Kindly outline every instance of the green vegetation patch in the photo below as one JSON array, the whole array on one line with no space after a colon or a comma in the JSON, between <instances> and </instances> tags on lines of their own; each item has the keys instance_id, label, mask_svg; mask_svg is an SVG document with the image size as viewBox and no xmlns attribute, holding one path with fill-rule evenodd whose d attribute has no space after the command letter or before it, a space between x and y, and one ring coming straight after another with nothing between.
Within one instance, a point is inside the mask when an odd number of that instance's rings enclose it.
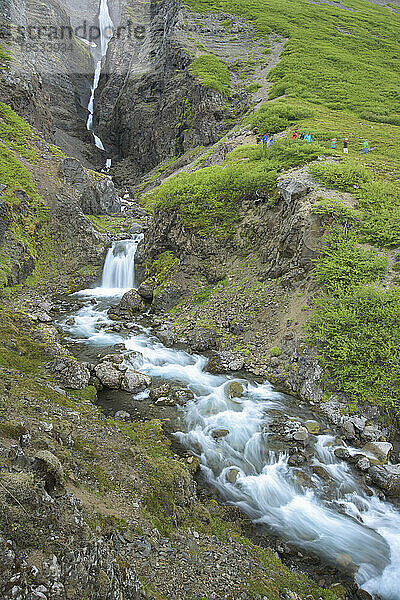
<instances>
[{"instance_id":1,"label":"green vegetation patch","mask_svg":"<svg viewBox=\"0 0 400 600\"><path fill-rule=\"evenodd\" d=\"M300 120L306 118L313 117L315 113L309 108L300 107L286 102L278 101L273 103L269 102L265 103L247 120L258 133L264 133L275 134L285 129Z\"/></svg>"},{"instance_id":2,"label":"green vegetation patch","mask_svg":"<svg viewBox=\"0 0 400 600\"><path fill-rule=\"evenodd\" d=\"M335 198L324 198L320 197L312 208L312 213L322 216L326 216L337 221L337 222L342 224L356 221L361 218L359 211L356 210L344 204L343 200Z\"/></svg>"},{"instance_id":3,"label":"green vegetation patch","mask_svg":"<svg viewBox=\"0 0 400 600\"><path fill-rule=\"evenodd\" d=\"M260 161L250 166L236 165L228 165L224 167L209 167L190 174L181 174L167 181L154 191L144 197L145 206L154 210L177 210L183 223L188 229L195 231L199 234L205 236L210 234L220 238L226 238L234 232L234 224L239 218L238 204L244 196L254 193L258 188L269 189L275 188L277 173L265 167Z\"/></svg>"},{"instance_id":4,"label":"green vegetation patch","mask_svg":"<svg viewBox=\"0 0 400 600\"><path fill-rule=\"evenodd\" d=\"M0 45L0 70L3 70L8 69L9 63L11 61L11 57Z\"/></svg>"},{"instance_id":5,"label":"green vegetation patch","mask_svg":"<svg viewBox=\"0 0 400 600\"><path fill-rule=\"evenodd\" d=\"M11 149L16 151L24 157L31 160L35 159L37 155L37 151L32 147L31 142L39 137L33 131L29 124L12 110L11 107L3 103L0 103L0 140L4 143Z\"/></svg>"},{"instance_id":6,"label":"green vegetation patch","mask_svg":"<svg viewBox=\"0 0 400 600\"><path fill-rule=\"evenodd\" d=\"M334 388L346 394L354 401L366 401L378 406L389 419L397 419L400 415L400 330L398 326L400 319L400 298L399 289L386 290L374 285L367 286L358 285L341 294L328 297L322 297L316 302L315 311L308 325L308 338L310 343L317 348L322 364L331 377Z\"/></svg>"},{"instance_id":7,"label":"green vegetation patch","mask_svg":"<svg viewBox=\"0 0 400 600\"><path fill-rule=\"evenodd\" d=\"M22 313L12 312L3 309L0 313L0 367L15 369L19 370L26 374L35 374L45 358L44 352L45 346L43 344L33 341L29 333L26 319Z\"/></svg>"},{"instance_id":8,"label":"green vegetation patch","mask_svg":"<svg viewBox=\"0 0 400 600\"><path fill-rule=\"evenodd\" d=\"M400 190L398 184L379 178L375 178L372 170L361 164L349 159L349 161L316 164L310 165L310 171L322 184L352 193L358 201L357 206L360 210L361 220L358 230L361 240L383 247L396 247L400 245Z\"/></svg>"},{"instance_id":9,"label":"green vegetation patch","mask_svg":"<svg viewBox=\"0 0 400 600\"><path fill-rule=\"evenodd\" d=\"M359 208L363 210L363 218L359 228L360 239L382 247L396 247L400 246L400 186L396 183L380 180L368 181L362 184L357 192L358 204Z\"/></svg>"},{"instance_id":10,"label":"green vegetation patch","mask_svg":"<svg viewBox=\"0 0 400 600\"><path fill-rule=\"evenodd\" d=\"M231 76L227 65L218 59L213 55L203 55L196 58L189 67L190 72L201 81L204 87L215 90L224 96L228 96L231 79Z\"/></svg>"},{"instance_id":11,"label":"green vegetation patch","mask_svg":"<svg viewBox=\"0 0 400 600\"><path fill-rule=\"evenodd\" d=\"M310 172L318 181L326 186L338 189L347 192L353 192L359 188L361 184L371 181L373 177L372 172L365 166L354 160L347 160L343 162L317 163L310 166Z\"/></svg>"},{"instance_id":12,"label":"green vegetation patch","mask_svg":"<svg viewBox=\"0 0 400 600\"><path fill-rule=\"evenodd\" d=\"M40 243L45 241L47 233L47 227L49 219L48 208L36 189L31 175L24 165L16 158L13 152L0 141L0 181L7 187L0 196L3 206L3 212L8 232L14 241L18 242L23 251L22 261L39 259L40 249ZM12 266L12 259L8 247L3 245L0 249L0 288L9 285Z\"/></svg>"},{"instance_id":13,"label":"green vegetation patch","mask_svg":"<svg viewBox=\"0 0 400 600\"><path fill-rule=\"evenodd\" d=\"M385 274L387 266L387 257L380 255L374 250L366 249L357 245L355 234L336 230L327 235L315 269L315 278L332 294L337 294L345 290L362 283L366 283L381 279Z\"/></svg>"}]
</instances>

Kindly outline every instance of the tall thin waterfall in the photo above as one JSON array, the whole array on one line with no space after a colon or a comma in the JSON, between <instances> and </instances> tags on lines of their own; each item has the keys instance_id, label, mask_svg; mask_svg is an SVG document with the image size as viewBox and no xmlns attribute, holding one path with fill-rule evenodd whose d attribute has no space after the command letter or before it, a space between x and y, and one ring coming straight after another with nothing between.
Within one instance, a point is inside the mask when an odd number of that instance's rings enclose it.
<instances>
[{"instance_id":1,"label":"tall thin waterfall","mask_svg":"<svg viewBox=\"0 0 400 600\"><path fill-rule=\"evenodd\" d=\"M137 246L142 236L138 236L134 239L114 242L112 246L109 250L104 264L102 280L102 288L107 289L131 289L135 287L134 259Z\"/></svg>"},{"instance_id":2,"label":"tall thin waterfall","mask_svg":"<svg viewBox=\"0 0 400 600\"><path fill-rule=\"evenodd\" d=\"M98 86L101 73L102 63L102 59L106 54L109 42L112 36L113 27L113 23L110 16L108 5L108 0L101 0L99 12L100 45L96 49L97 57L100 52L100 57L96 64L94 76L88 108L89 113L87 121L87 129L92 132L96 146L101 150L105 149L101 140L93 131L93 118L95 93ZM107 158L107 167L111 166L111 160Z\"/></svg>"}]
</instances>

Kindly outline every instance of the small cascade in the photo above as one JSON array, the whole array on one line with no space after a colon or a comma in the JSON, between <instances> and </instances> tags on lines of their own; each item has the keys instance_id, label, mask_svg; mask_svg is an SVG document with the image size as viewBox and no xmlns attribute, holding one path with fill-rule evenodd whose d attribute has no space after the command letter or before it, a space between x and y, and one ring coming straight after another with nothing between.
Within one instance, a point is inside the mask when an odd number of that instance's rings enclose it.
<instances>
[{"instance_id":1,"label":"small cascade","mask_svg":"<svg viewBox=\"0 0 400 600\"><path fill-rule=\"evenodd\" d=\"M96 56L99 56L96 64L93 81L91 89L91 94L88 105L88 109L89 113L87 121L87 129L92 133L96 147L103 151L105 150L104 146L100 138L94 133L93 128L94 99L96 90L98 86L102 67L102 60L106 54L109 42L112 36L113 28L113 23L109 13L108 0L101 0L100 4L99 15L100 45L95 48ZM106 170L108 171L111 166L111 160L109 157L106 162Z\"/></svg>"},{"instance_id":2,"label":"small cascade","mask_svg":"<svg viewBox=\"0 0 400 600\"><path fill-rule=\"evenodd\" d=\"M142 236L137 236L137 238L130 240L126 240L114 242L112 246L108 251L103 270L102 283L102 288L107 289L131 289L135 287L134 259L137 246Z\"/></svg>"}]
</instances>

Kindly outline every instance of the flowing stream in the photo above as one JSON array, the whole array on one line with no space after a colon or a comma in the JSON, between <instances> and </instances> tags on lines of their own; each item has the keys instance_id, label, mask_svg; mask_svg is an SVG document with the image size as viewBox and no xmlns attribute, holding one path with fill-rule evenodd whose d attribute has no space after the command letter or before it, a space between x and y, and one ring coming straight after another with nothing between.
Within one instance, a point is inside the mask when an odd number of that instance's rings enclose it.
<instances>
[{"instance_id":1,"label":"flowing stream","mask_svg":"<svg viewBox=\"0 0 400 600\"><path fill-rule=\"evenodd\" d=\"M100 43L93 52L93 56L97 58L93 81L91 89L91 93L88 105L88 109L89 113L87 121L87 129L92 133L96 147L103 151L105 150L102 140L97 136L93 130L93 118L95 93L98 86L102 68L102 62L107 52L109 42L112 36L113 28L113 23L109 13L108 0L101 0L99 10L99 18L98 16L100 35ZM106 168L108 171L111 166L111 159L107 158L106 161Z\"/></svg>"},{"instance_id":2,"label":"flowing stream","mask_svg":"<svg viewBox=\"0 0 400 600\"><path fill-rule=\"evenodd\" d=\"M105 331L114 323L107 317L107 309L118 302L125 291L135 286L134 271L134 257L141 235L129 240L114 243L106 258L101 287L84 290L75 294L85 305L74 315L75 323L68 326L66 317L61 323L70 341L99 349L124 344L123 356L126 364L155 378L185 386L193 392L195 398L182 409L187 429L175 434L179 441L197 456L207 479L227 501L239 507L256 523L264 524L290 542L338 566L351 564L357 572L355 577L357 584L371 594L377 594L384 600L400 600L400 514L394 506L381 500L375 493L370 497L366 494L349 464L335 457L335 432L312 435L313 465L323 467L334 483L328 491L326 480L310 470L309 477L299 478L300 469L290 465L284 448L277 448L270 430L272 419L279 413L289 419L303 422L311 416L310 409L294 403L290 397L276 391L268 383L258 384L246 379L225 375L213 375L204 371L207 361L205 357L166 347L152 334L151 328L137 327L138 333L120 333ZM226 389L233 380L240 382L246 390L240 398L229 398ZM217 429L225 429L230 432L217 440L211 433ZM143 394L132 398L133 404L143 398Z\"/></svg>"}]
</instances>

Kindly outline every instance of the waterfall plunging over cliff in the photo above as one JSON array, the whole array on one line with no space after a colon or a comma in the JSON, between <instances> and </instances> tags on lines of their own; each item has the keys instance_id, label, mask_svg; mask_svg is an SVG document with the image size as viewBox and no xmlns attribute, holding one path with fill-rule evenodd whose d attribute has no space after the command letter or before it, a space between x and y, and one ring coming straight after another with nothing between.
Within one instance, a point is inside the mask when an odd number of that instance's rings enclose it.
<instances>
[{"instance_id":1,"label":"waterfall plunging over cliff","mask_svg":"<svg viewBox=\"0 0 400 600\"><path fill-rule=\"evenodd\" d=\"M112 36L113 28L113 23L109 11L108 0L100 0L99 17L100 43L96 48L97 56L100 52L100 57L97 61L95 69L94 76L88 108L89 113L87 121L87 129L92 132L96 147L104 151L105 149L101 139L93 132L93 118L95 93L98 86L102 67L102 61L107 52L109 42ZM107 167L111 167L111 160L107 158Z\"/></svg>"},{"instance_id":2,"label":"waterfall plunging over cliff","mask_svg":"<svg viewBox=\"0 0 400 600\"><path fill-rule=\"evenodd\" d=\"M130 289L135 287L135 281L134 262L135 254L140 237L136 239L119 241L113 243L112 247L108 251L103 270L102 283L102 288L109 289Z\"/></svg>"}]
</instances>

